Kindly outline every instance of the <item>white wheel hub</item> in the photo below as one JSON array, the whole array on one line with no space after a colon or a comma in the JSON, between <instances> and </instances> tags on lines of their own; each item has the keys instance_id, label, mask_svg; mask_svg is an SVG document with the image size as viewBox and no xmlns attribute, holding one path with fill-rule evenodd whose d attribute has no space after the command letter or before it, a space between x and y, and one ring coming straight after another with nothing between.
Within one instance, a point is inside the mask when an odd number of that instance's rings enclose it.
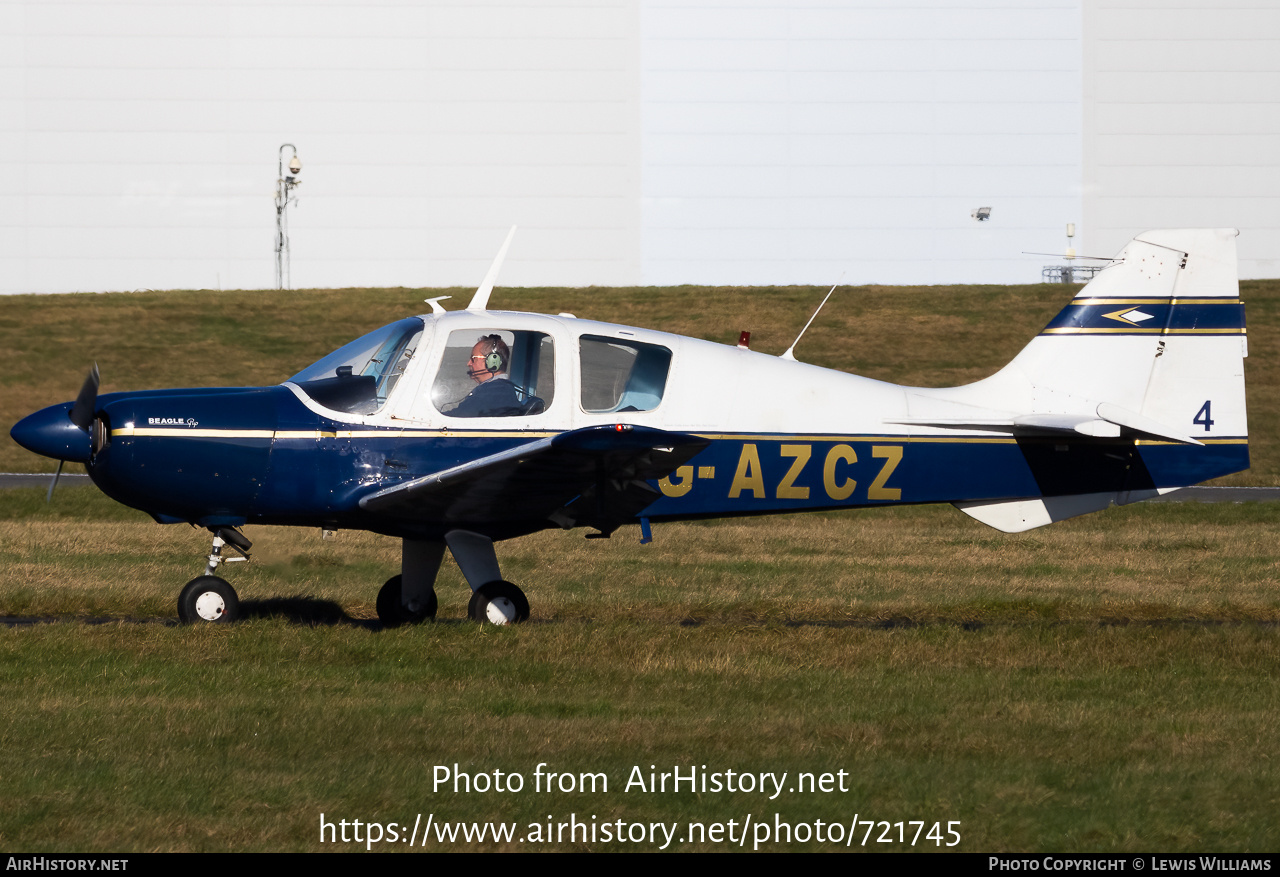
<instances>
[{"instance_id":1,"label":"white wheel hub","mask_svg":"<svg viewBox=\"0 0 1280 877\"><path fill-rule=\"evenodd\" d=\"M504 597L499 597L488 602L485 609L486 617L490 624L505 625L512 623L516 617L516 607L510 600Z\"/></svg>"},{"instance_id":2,"label":"white wheel hub","mask_svg":"<svg viewBox=\"0 0 1280 877\"><path fill-rule=\"evenodd\" d=\"M195 604L196 613L200 619L207 621L216 621L225 613L226 605L222 596L214 591L206 591L197 598Z\"/></svg>"}]
</instances>

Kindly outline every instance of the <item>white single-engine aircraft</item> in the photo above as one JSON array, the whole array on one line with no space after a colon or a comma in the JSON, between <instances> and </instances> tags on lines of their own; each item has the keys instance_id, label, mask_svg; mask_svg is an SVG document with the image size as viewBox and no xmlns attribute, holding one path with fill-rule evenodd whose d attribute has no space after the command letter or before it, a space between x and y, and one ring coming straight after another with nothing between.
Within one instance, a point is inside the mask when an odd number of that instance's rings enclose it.
<instances>
[{"instance_id":1,"label":"white single-engine aircraft","mask_svg":"<svg viewBox=\"0 0 1280 877\"><path fill-rule=\"evenodd\" d=\"M205 573L184 588L177 607L183 621L233 621L239 598L216 572L226 545L246 552L243 524L277 524L370 530L403 539L402 569L379 592L377 613L388 626L435 617L435 577L447 546L473 590L468 614L480 622L507 623L528 618L528 602L520 589L502 579L493 542L548 528L593 527L603 536L626 524L686 519L898 504L947 503L1000 530L1014 532L1149 497L1249 467L1244 382L1245 322L1236 279L1235 230L1163 230L1139 234L998 374L966 386L938 390L899 386L717 343L575 318L488 310L488 299L508 241L466 310L450 312L431 299L432 313L398 321L352 342L276 387L98 393L96 369L75 401L46 408L20 422L11 433L26 448L59 459L85 462L93 481L109 495L164 522L207 526L215 537Z\"/></svg>"}]
</instances>

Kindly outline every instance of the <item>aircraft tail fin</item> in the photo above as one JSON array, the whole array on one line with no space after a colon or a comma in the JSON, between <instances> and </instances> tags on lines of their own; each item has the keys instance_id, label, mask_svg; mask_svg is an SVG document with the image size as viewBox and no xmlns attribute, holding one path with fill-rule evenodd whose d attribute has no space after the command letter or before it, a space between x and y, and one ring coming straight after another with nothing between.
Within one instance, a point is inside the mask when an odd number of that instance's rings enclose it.
<instances>
[{"instance_id":1,"label":"aircraft tail fin","mask_svg":"<svg viewBox=\"0 0 1280 877\"><path fill-rule=\"evenodd\" d=\"M1247 468L1248 456L1243 361L1247 355L1244 310L1239 297L1234 229L1153 230L1137 236L1001 372L967 387L909 393L910 424L1004 431L1016 436L1041 486L1042 496L957 503L965 512L998 528L1017 531L1118 503L1140 499ZM1032 461L1037 436L1045 447L1099 447L1110 439L1119 444L1111 452L1128 456L1122 472L1103 479L1048 452Z\"/></svg>"},{"instance_id":2,"label":"aircraft tail fin","mask_svg":"<svg viewBox=\"0 0 1280 877\"><path fill-rule=\"evenodd\" d=\"M995 384L1025 384L1031 395L1031 410L1040 414L1065 412L1097 414L1100 420L1169 440L1247 437L1243 366L1247 353L1243 304L1239 300L1234 229L1152 231L1138 236L1123 249L1117 261L1100 272L1008 366L990 380Z\"/></svg>"}]
</instances>

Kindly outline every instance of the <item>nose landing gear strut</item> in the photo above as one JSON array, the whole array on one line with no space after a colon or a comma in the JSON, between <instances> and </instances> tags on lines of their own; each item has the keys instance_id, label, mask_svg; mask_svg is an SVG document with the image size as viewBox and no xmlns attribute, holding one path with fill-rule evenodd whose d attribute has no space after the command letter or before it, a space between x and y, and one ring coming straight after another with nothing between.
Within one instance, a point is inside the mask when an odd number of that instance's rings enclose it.
<instances>
[{"instance_id":1,"label":"nose landing gear strut","mask_svg":"<svg viewBox=\"0 0 1280 877\"><path fill-rule=\"evenodd\" d=\"M187 583L178 597L178 618L183 624L206 623L231 623L240 616L239 598L229 582L213 574L221 564L231 562L245 562L249 560L249 550L252 544L243 534L231 527L210 528L214 535L204 574ZM227 557L223 555L223 548L228 546L241 556Z\"/></svg>"}]
</instances>

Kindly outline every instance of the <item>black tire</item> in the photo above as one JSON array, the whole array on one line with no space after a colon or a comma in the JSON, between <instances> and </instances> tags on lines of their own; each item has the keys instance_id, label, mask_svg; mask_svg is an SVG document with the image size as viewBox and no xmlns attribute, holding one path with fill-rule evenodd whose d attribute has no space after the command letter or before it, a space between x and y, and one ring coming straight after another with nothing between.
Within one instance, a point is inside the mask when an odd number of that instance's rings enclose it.
<instances>
[{"instance_id":1,"label":"black tire","mask_svg":"<svg viewBox=\"0 0 1280 877\"><path fill-rule=\"evenodd\" d=\"M230 624L240 617L240 607L237 594L228 582L216 576L201 576L190 581L183 589L178 599L178 617L183 624L196 624L209 623Z\"/></svg>"},{"instance_id":2,"label":"black tire","mask_svg":"<svg viewBox=\"0 0 1280 877\"><path fill-rule=\"evenodd\" d=\"M483 585L474 591L468 607L468 614L471 619L482 624L512 624L521 623L528 620L530 613L529 602L520 588L507 581L497 580Z\"/></svg>"},{"instance_id":3,"label":"black tire","mask_svg":"<svg viewBox=\"0 0 1280 877\"><path fill-rule=\"evenodd\" d=\"M434 589L430 589L424 604L412 610L402 605L402 575L396 575L387 581L379 592L376 603L377 615L384 627L391 628L406 624L417 624L434 619L437 612L438 602Z\"/></svg>"}]
</instances>

